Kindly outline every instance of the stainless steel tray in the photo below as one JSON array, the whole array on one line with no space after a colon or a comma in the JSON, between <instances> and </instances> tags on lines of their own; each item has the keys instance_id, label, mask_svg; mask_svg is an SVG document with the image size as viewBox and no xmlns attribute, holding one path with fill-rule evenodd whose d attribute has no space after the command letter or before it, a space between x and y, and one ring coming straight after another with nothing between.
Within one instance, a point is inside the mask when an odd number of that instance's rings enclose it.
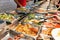
<instances>
[{"instance_id":1,"label":"stainless steel tray","mask_svg":"<svg viewBox=\"0 0 60 40\"><path fill-rule=\"evenodd\" d=\"M21 33L29 37L34 38L34 40L36 40L37 37L41 29L40 30L40 26L37 27L38 28L38 32L36 36L32 36L21 32L18 32L15 30L16 26L20 23L17 24L16 22L17 25L14 27L14 29L10 29L18 33ZM26 17L19 22L21 23L22 22L24 24L23 20L26 20L24 19L28 17ZM31 24L33 27L36 27L36 25L35 26Z\"/></svg>"},{"instance_id":2,"label":"stainless steel tray","mask_svg":"<svg viewBox=\"0 0 60 40\"><path fill-rule=\"evenodd\" d=\"M2 36L2 38L0 38L2 40L8 40L8 38L12 38L13 39L15 35L22 34L20 33L16 33L15 31L9 30L10 31L6 31ZM34 40L34 38L24 35L24 37L19 39L20 40ZM0 37L1 37L1 36L0 35Z\"/></svg>"},{"instance_id":3,"label":"stainless steel tray","mask_svg":"<svg viewBox=\"0 0 60 40\"><path fill-rule=\"evenodd\" d=\"M2 13L0 15L2 15L0 16L1 19L0 20L3 20L3 21L9 21L8 17L5 17L6 15L9 15L10 16L11 15L11 17L13 17L11 18L12 19L12 21L10 20L12 23L13 19L15 20L16 19L19 17L19 15L13 15L13 14L10 14L10 13L8 14L7 13ZM1 18L1 16L3 16L3 18ZM5 17L5 19L3 19ZM12 18L14 18L12 19ZM4 15L4 16L3 15Z\"/></svg>"},{"instance_id":4,"label":"stainless steel tray","mask_svg":"<svg viewBox=\"0 0 60 40\"><path fill-rule=\"evenodd\" d=\"M36 36L32 36L25 34L21 32L18 32L14 29L10 29L13 30L15 32L20 34L21 33L25 35L26 36L33 38L35 40L36 40L36 39L39 34L39 31L41 33L42 28L38 27L38 32ZM24 19L28 17L23 18L20 22L20 23L24 21L22 20L26 20ZM18 25L16 21L15 23ZM40 25L39 24L39 26L40 26ZM16 29L16 26L15 27ZM14 35L14 34L13 33L13 35Z\"/></svg>"},{"instance_id":5,"label":"stainless steel tray","mask_svg":"<svg viewBox=\"0 0 60 40\"><path fill-rule=\"evenodd\" d=\"M29 35L25 33L19 32L16 31L16 27L17 25L13 28L15 29L9 29L15 31L17 33L21 33L29 37L36 39L38 35L39 31L36 36ZM39 28L37 27L34 28L38 28L38 30L40 30L40 26ZM35 27L33 25L31 26Z\"/></svg>"}]
</instances>

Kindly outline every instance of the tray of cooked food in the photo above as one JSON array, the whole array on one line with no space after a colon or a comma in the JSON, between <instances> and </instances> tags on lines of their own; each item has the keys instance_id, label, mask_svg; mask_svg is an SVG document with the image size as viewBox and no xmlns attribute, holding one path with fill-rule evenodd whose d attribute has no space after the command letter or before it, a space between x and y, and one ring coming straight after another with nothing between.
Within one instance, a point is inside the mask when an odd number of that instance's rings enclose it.
<instances>
[{"instance_id":1,"label":"tray of cooked food","mask_svg":"<svg viewBox=\"0 0 60 40\"><path fill-rule=\"evenodd\" d=\"M18 33L21 33L29 37L31 37L35 39L38 35L38 27L34 26L30 24L25 23L27 24L23 24L19 23L18 25L14 26L14 29L9 29L12 30ZM12 25L12 27L13 27L13 26ZM40 27L39 26L39 28L40 28Z\"/></svg>"},{"instance_id":2,"label":"tray of cooked food","mask_svg":"<svg viewBox=\"0 0 60 40\"><path fill-rule=\"evenodd\" d=\"M42 14L37 14L39 15L32 13L28 14L24 19L21 19L23 20L19 22L14 28L15 29L10 29L13 30L19 33L23 33L24 34L32 37L35 38L38 36L38 32L40 28L40 26L44 20L43 17L44 17L43 14L41 18L40 15ZM38 17L39 17L39 18L38 19ZM41 20L40 21L40 19L41 19ZM31 24L31 22L32 22L32 23Z\"/></svg>"},{"instance_id":3,"label":"tray of cooked food","mask_svg":"<svg viewBox=\"0 0 60 40\"><path fill-rule=\"evenodd\" d=\"M53 13L57 12L57 9L49 9L49 10L42 8L36 8L34 11L34 12L42 14Z\"/></svg>"},{"instance_id":4,"label":"tray of cooked food","mask_svg":"<svg viewBox=\"0 0 60 40\"><path fill-rule=\"evenodd\" d=\"M24 35L25 34L14 32L16 31L8 30L10 31L6 31L3 35L0 36L0 40L34 40L34 38ZM2 37L1 38L1 36L2 36Z\"/></svg>"},{"instance_id":5,"label":"tray of cooked food","mask_svg":"<svg viewBox=\"0 0 60 40\"><path fill-rule=\"evenodd\" d=\"M40 22L44 21L45 15L45 14L34 13L30 13L23 21L25 23L27 23L39 25L40 23Z\"/></svg>"},{"instance_id":6,"label":"tray of cooked food","mask_svg":"<svg viewBox=\"0 0 60 40\"><path fill-rule=\"evenodd\" d=\"M43 14L48 13L46 9L40 8L36 8L38 9L34 10L34 12L42 14L41 13Z\"/></svg>"},{"instance_id":7,"label":"tray of cooked food","mask_svg":"<svg viewBox=\"0 0 60 40\"><path fill-rule=\"evenodd\" d=\"M59 26L60 24L57 24L57 23L45 22L43 23L42 32L40 34L41 37L42 37L42 39L47 40L48 39L48 40L55 40L56 38L59 38L60 36L58 36L60 33L59 33ZM56 31L54 32L55 29ZM54 36L56 36L54 37ZM55 34L56 33L56 34ZM56 37L57 36L57 37Z\"/></svg>"},{"instance_id":8,"label":"tray of cooked food","mask_svg":"<svg viewBox=\"0 0 60 40\"><path fill-rule=\"evenodd\" d=\"M57 13L57 16L56 13L55 14L46 14L47 15L39 14L38 12L36 15L35 13L31 13L26 16L25 18L22 19L22 21L21 21L17 24L17 22L16 23L17 25L15 25L13 29L9 29L17 33L21 33L27 36L36 39L38 37L38 35L40 35L43 40L54 40L53 31L55 28L59 28L60 27L60 23L59 22L60 22L60 19L59 18L60 18L60 16L58 16L59 12ZM53 16L53 17L50 17L50 16ZM48 18L46 18L47 16ZM45 18L47 19L45 20ZM39 32L41 33L39 34ZM10 26L13 27L13 26ZM41 29L41 32L40 32ZM41 28L41 27L43 27ZM49 16L49 17L48 16ZM59 19L59 20L58 20ZM31 39L30 40L31 40Z\"/></svg>"},{"instance_id":9,"label":"tray of cooked food","mask_svg":"<svg viewBox=\"0 0 60 40\"><path fill-rule=\"evenodd\" d=\"M37 36L38 32L38 27L35 27L30 24L23 24L25 25L21 24L18 24L16 28L15 27L15 31L20 32L27 35L32 37Z\"/></svg>"},{"instance_id":10,"label":"tray of cooked food","mask_svg":"<svg viewBox=\"0 0 60 40\"><path fill-rule=\"evenodd\" d=\"M54 14L48 14L45 16L54 16L52 17L46 18L45 22L43 22L42 29L41 34L40 32L40 37L44 40L59 40L60 38L59 34L60 34L59 30L60 32L60 18L59 14L60 14L59 12L55 12ZM55 35L55 33L56 33L56 34ZM56 38L56 36L57 36L57 37Z\"/></svg>"},{"instance_id":11,"label":"tray of cooked food","mask_svg":"<svg viewBox=\"0 0 60 40\"><path fill-rule=\"evenodd\" d=\"M45 40L47 40L46 38L49 38L48 40L55 40L56 39L56 40L59 40L60 36L58 36L60 33L59 33L60 23L59 22L60 22L60 20L59 20L59 16L57 17L57 15L51 15L55 17L49 18L45 20L45 22L43 23L42 30L41 34L40 34L42 38ZM55 33L57 33L55 34ZM55 31L55 32L54 31ZM57 36L57 37L56 37Z\"/></svg>"},{"instance_id":12,"label":"tray of cooked food","mask_svg":"<svg viewBox=\"0 0 60 40\"><path fill-rule=\"evenodd\" d=\"M30 11L30 10L24 7L20 7L22 8L17 8L15 11L18 13L29 13Z\"/></svg>"},{"instance_id":13,"label":"tray of cooked food","mask_svg":"<svg viewBox=\"0 0 60 40\"><path fill-rule=\"evenodd\" d=\"M11 22L11 23L16 19L21 18L23 16L16 14L18 15L14 14L16 15L8 13L1 13L0 16L0 20L7 21L7 22Z\"/></svg>"}]
</instances>

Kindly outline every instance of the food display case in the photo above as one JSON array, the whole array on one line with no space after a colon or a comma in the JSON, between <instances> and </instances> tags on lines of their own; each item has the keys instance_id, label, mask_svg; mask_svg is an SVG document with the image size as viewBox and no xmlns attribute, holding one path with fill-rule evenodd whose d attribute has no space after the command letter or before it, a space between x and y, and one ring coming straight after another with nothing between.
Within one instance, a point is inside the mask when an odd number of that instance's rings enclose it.
<instances>
[{"instance_id":1,"label":"food display case","mask_svg":"<svg viewBox=\"0 0 60 40\"><path fill-rule=\"evenodd\" d=\"M39 2L36 3L36 5L38 5L38 6L31 7L31 9L25 8L26 7L18 8L16 10L11 12L11 11L9 12L9 11L6 11L5 13L0 13L0 21L1 21L0 23L2 24L0 25L0 40L55 40L55 39L57 40L58 38L60 38L60 11L58 11L58 8L55 9L53 10L53 9L49 9L49 10L43 8L40 8L41 5L39 4ZM1 25L3 25L2 27ZM54 31L56 31L54 32ZM38 5L39 4L39 5ZM40 6L39 5L40 5ZM1 22L2 22L2 23ZM56 34L55 34L56 33ZM57 37L56 37L57 36Z\"/></svg>"}]
</instances>

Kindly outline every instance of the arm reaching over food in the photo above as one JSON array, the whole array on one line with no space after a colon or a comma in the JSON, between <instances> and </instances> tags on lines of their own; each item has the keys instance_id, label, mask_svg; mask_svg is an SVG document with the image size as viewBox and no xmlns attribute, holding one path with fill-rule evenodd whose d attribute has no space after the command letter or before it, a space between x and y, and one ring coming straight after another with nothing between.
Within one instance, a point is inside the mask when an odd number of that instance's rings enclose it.
<instances>
[{"instance_id":1,"label":"arm reaching over food","mask_svg":"<svg viewBox=\"0 0 60 40\"><path fill-rule=\"evenodd\" d=\"M16 3L18 8L18 4L21 8L23 6L17 1L19 0L14 0Z\"/></svg>"}]
</instances>

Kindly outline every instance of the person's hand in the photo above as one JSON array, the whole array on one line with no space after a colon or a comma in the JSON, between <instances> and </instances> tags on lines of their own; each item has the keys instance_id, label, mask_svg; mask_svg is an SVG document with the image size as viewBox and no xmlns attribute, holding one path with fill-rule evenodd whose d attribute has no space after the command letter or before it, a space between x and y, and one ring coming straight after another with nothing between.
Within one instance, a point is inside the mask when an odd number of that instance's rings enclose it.
<instances>
[{"instance_id":1,"label":"person's hand","mask_svg":"<svg viewBox=\"0 0 60 40\"><path fill-rule=\"evenodd\" d=\"M31 0L26 0L26 2L29 2Z\"/></svg>"},{"instance_id":2,"label":"person's hand","mask_svg":"<svg viewBox=\"0 0 60 40\"><path fill-rule=\"evenodd\" d=\"M13 14L17 14L17 12L16 11L12 11L9 13Z\"/></svg>"},{"instance_id":3,"label":"person's hand","mask_svg":"<svg viewBox=\"0 0 60 40\"><path fill-rule=\"evenodd\" d=\"M20 7L23 7L21 6L23 5L19 4Z\"/></svg>"},{"instance_id":4,"label":"person's hand","mask_svg":"<svg viewBox=\"0 0 60 40\"><path fill-rule=\"evenodd\" d=\"M60 6L60 4L56 4L59 6Z\"/></svg>"},{"instance_id":5,"label":"person's hand","mask_svg":"<svg viewBox=\"0 0 60 40\"><path fill-rule=\"evenodd\" d=\"M60 3L59 6L60 8Z\"/></svg>"}]
</instances>

